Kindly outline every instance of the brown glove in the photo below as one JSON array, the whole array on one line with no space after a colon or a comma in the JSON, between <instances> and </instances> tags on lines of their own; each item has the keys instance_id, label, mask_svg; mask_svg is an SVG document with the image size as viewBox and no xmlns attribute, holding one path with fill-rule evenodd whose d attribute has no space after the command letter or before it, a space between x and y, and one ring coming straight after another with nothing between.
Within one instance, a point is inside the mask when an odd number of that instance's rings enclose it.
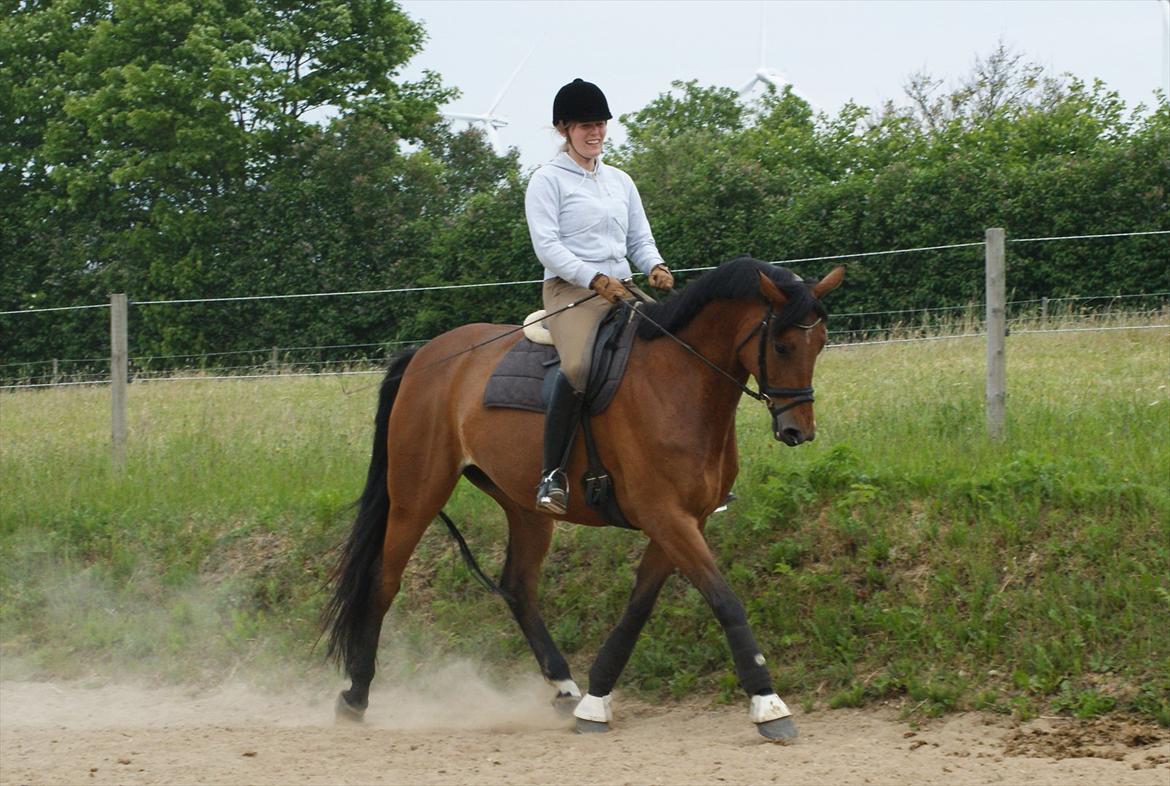
<instances>
[{"instance_id":1,"label":"brown glove","mask_svg":"<svg viewBox=\"0 0 1170 786\"><path fill-rule=\"evenodd\" d=\"M628 294L626 288L617 280L611 278L603 274L599 274L594 277L590 283L590 288L604 299L612 303L616 303Z\"/></svg>"},{"instance_id":2,"label":"brown glove","mask_svg":"<svg viewBox=\"0 0 1170 786\"><path fill-rule=\"evenodd\" d=\"M674 286L674 277L665 264L660 263L651 270L648 277L648 282L651 287L662 290L671 290Z\"/></svg>"}]
</instances>

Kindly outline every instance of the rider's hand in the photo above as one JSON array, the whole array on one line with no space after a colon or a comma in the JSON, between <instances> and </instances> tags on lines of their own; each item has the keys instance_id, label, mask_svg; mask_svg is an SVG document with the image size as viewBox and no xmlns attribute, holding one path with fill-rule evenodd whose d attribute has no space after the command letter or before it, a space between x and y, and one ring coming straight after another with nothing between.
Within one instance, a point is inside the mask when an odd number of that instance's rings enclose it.
<instances>
[{"instance_id":1,"label":"rider's hand","mask_svg":"<svg viewBox=\"0 0 1170 786\"><path fill-rule=\"evenodd\" d=\"M671 290L674 286L674 277L665 264L660 263L653 268L649 273L648 282L651 287L662 290Z\"/></svg>"},{"instance_id":2,"label":"rider's hand","mask_svg":"<svg viewBox=\"0 0 1170 786\"><path fill-rule=\"evenodd\" d=\"M590 288L603 298L611 303L616 303L625 296L627 295L627 290L619 281L611 278L603 274L599 274L594 277L590 283Z\"/></svg>"}]
</instances>

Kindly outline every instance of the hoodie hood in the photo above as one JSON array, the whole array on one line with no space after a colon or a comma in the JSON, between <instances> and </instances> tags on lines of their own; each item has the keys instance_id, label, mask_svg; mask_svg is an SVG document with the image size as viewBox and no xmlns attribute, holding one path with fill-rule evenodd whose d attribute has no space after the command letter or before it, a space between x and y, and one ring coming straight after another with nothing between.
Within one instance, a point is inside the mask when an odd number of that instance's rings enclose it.
<instances>
[{"instance_id":1,"label":"hoodie hood","mask_svg":"<svg viewBox=\"0 0 1170 786\"><path fill-rule=\"evenodd\" d=\"M604 164L601 156L598 157L595 170L592 172L581 167L567 152L561 151L552 159L547 163L575 174L580 174L588 176L600 173Z\"/></svg>"}]
</instances>

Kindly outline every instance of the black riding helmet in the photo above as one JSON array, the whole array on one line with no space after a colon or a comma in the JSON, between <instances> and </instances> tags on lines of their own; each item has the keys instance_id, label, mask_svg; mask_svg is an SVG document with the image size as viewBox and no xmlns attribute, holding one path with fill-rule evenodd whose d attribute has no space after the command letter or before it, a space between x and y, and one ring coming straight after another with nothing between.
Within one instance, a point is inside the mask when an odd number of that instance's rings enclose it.
<instances>
[{"instance_id":1,"label":"black riding helmet","mask_svg":"<svg viewBox=\"0 0 1170 786\"><path fill-rule=\"evenodd\" d=\"M553 124L556 125L561 122L589 122L599 120L607 120L612 118L605 95L595 84L577 78L570 83L563 86L556 94L553 104Z\"/></svg>"}]
</instances>

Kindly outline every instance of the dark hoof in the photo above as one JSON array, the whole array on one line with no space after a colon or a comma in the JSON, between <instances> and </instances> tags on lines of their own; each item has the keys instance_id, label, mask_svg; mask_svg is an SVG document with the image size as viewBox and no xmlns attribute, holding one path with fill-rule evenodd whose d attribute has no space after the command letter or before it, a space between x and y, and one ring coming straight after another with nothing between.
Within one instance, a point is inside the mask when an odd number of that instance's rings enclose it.
<instances>
[{"instance_id":1,"label":"dark hoof","mask_svg":"<svg viewBox=\"0 0 1170 786\"><path fill-rule=\"evenodd\" d=\"M604 733L610 731L610 725L605 722L591 721L578 718L576 721L576 729L577 733L585 734L594 733Z\"/></svg>"},{"instance_id":2,"label":"dark hoof","mask_svg":"<svg viewBox=\"0 0 1170 786\"><path fill-rule=\"evenodd\" d=\"M793 740L798 736L798 732L792 717L785 717L757 724L758 731L764 737L770 740L783 743Z\"/></svg>"},{"instance_id":3,"label":"dark hoof","mask_svg":"<svg viewBox=\"0 0 1170 786\"><path fill-rule=\"evenodd\" d=\"M552 705L560 717L570 717L580 701L580 697L574 696L568 693L558 693L552 701Z\"/></svg>"},{"instance_id":4,"label":"dark hoof","mask_svg":"<svg viewBox=\"0 0 1170 786\"><path fill-rule=\"evenodd\" d=\"M358 708L351 705L345 697L344 692L338 694L338 696L335 706L335 723L361 723L363 720L365 708Z\"/></svg>"}]
</instances>

